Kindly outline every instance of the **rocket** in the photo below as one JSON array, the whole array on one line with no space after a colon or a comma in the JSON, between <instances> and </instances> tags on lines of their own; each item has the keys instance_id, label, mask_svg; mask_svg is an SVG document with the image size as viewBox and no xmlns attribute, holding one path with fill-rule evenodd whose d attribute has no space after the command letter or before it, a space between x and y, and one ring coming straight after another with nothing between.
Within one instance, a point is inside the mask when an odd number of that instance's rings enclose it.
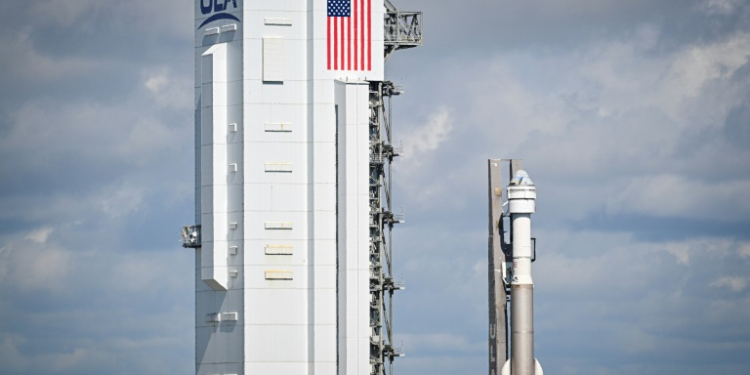
<instances>
[{"instance_id":1,"label":"rocket","mask_svg":"<svg viewBox=\"0 0 750 375\"><path fill-rule=\"evenodd\" d=\"M533 293L532 262L535 256L531 236L531 215L536 212L536 188L529 176L524 170L518 170L507 187L508 207L508 214L512 223L512 271L510 275L511 295L510 328L511 332L510 339L511 357L504 365L501 374L506 375L543 375L543 370L534 355Z\"/></svg>"}]
</instances>

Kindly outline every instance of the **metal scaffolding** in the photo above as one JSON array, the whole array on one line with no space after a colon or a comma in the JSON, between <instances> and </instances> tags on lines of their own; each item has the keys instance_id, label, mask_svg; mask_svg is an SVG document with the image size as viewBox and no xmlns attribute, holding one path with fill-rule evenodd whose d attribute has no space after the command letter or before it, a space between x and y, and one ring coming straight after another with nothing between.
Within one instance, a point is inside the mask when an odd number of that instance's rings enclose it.
<instances>
[{"instance_id":1,"label":"metal scaffolding","mask_svg":"<svg viewBox=\"0 0 750 375\"><path fill-rule=\"evenodd\" d=\"M404 289L404 284L393 279L393 252L392 231L395 224L403 222L403 215L397 215L393 213L392 186L392 162L399 153L392 140L392 127L391 98L402 93L391 81L370 82L370 160L369 169L370 229L370 326L371 330L370 343L371 375L393 375L393 359L404 355L403 348L396 348L393 339L393 297L396 290ZM389 1L385 0L387 11L385 15L385 57L386 61L395 50L416 47L422 44L422 12L400 12Z\"/></svg>"},{"instance_id":2,"label":"metal scaffolding","mask_svg":"<svg viewBox=\"0 0 750 375\"><path fill-rule=\"evenodd\" d=\"M393 213L392 188L392 161L398 154L398 150L393 147L391 125L391 97L399 93L391 82L370 82L370 165L369 169L370 227L370 291L371 295L370 314L371 337L370 344L370 352L371 374L376 375L393 374L393 358L403 355L403 351L395 347L393 340L393 296L395 291L403 288L403 283L396 282L393 277L393 252L392 231L394 225L403 221L402 217Z\"/></svg>"},{"instance_id":3,"label":"metal scaffolding","mask_svg":"<svg viewBox=\"0 0 750 375\"><path fill-rule=\"evenodd\" d=\"M417 47L422 45L423 41L422 34L422 12L406 12L398 10L389 0L385 0L386 12L384 18L384 25L385 61L387 61L392 53L397 50Z\"/></svg>"}]
</instances>

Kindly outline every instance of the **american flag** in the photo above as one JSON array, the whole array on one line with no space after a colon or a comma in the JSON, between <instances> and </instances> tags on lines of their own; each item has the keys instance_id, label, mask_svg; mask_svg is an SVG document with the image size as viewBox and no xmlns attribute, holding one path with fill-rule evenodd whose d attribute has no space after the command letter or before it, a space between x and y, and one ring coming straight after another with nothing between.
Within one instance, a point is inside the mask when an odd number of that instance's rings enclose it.
<instances>
[{"instance_id":1,"label":"american flag","mask_svg":"<svg viewBox=\"0 0 750 375\"><path fill-rule=\"evenodd\" d=\"M327 64L328 70L342 70L365 71L371 70L371 0L327 0Z\"/></svg>"}]
</instances>

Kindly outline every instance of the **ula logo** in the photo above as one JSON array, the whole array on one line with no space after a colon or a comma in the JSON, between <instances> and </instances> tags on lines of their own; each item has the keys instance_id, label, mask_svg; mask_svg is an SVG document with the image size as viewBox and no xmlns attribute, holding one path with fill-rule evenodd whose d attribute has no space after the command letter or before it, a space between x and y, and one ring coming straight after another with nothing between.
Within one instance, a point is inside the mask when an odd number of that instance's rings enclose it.
<instances>
[{"instance_id":1,"label":"ula logo","mask_svg":"<svg viewBox=\"0 0 750 375\"><path fill-rule=\"evenodd\" d=\"M204 21L199 27L199 29L211 22L222 19L229 19L241 22L236 16L228 13L219 13L230 10L237 9L237 0L200 0L200 5L201 13L204 15L215 13Z\"/></svg>"},{"instance_id":2,"label":"ula logo","mask_svg":"<svg viewBox=\"0 0 750 375\"><path fill-rule=\"evenodd\" d=\"M201 11L203 15L208 14L212 12L219 12L223 11L227 9L229 4L232 4L235 9L237 8L236 0L201 0Z\"/></svg>"}]
</instances>

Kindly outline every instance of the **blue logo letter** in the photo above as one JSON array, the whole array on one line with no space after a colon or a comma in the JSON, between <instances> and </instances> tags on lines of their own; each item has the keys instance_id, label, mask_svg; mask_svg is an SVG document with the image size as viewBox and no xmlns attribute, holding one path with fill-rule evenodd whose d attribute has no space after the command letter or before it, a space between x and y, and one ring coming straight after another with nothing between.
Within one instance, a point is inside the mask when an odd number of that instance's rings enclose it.
<instances>
[{"instance_id":1,"label":"blue logo letter","mask_svg":"<svg viewBox=\"0 0 750 375\"><path fill-rule=\"evenodd\" d=\"M208 5L205 5L206 0L201 0L200 4L201 12L203 15L210 13L212 10L212 5L213 0L208 0Z\"/></svg>"}]
</instances>

